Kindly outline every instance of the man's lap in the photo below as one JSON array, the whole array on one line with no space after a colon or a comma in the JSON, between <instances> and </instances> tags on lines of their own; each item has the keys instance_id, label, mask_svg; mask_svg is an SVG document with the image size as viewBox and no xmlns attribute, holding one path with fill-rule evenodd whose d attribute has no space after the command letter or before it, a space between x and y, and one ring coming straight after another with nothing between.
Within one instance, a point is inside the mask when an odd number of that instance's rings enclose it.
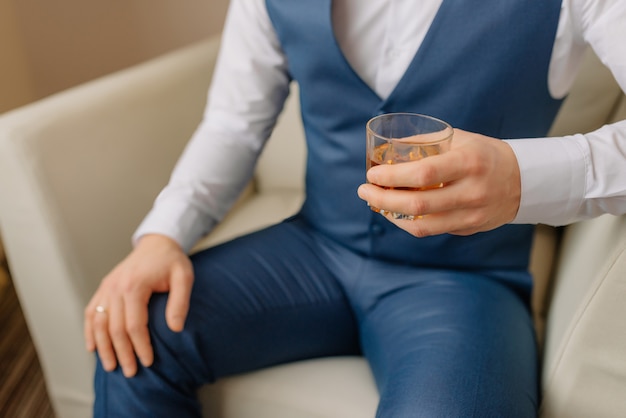
<instances>
[{"instance_id":1,"label":"man's lap","mask_svg":"<svg viewBox=\"0 0 626 418\"><path fill-rule=\"evenodd\" d=\"M164 312L167 295L155 295L151 302L150 328L155 350L155 363L151 370L140 370L136 384L147 386L139 391L153 400L162 386L149 387L159 376L184 388L192 397L196 387L224 376L306 358L359 353L363 350L371 364L381 390L381 405L398 405L415 400L415 392L426 394L426 388L463 380L468 385L453 390L478 391L471 396L487 396L497 385L508 384L495 378L494 385L476 387L495 376L535 367L532 328L528 332L528 314L523 303L505 286L485 277L395 265L362 257L311 231L304 221L294 219L191 256L196 276L188 318L183 333L172 333L165 324ZM524 379L526 388L510 387L511 391L534 391L534 372ZM440 391L440 398L445 400L448 394Z\"/></svg>"}]
</instances>

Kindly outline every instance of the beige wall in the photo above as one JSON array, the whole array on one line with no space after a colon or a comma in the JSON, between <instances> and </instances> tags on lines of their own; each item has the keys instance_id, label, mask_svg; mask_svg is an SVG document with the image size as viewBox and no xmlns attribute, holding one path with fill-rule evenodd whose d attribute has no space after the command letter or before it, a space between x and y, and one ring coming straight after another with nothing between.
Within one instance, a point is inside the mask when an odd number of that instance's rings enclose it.
<instances>
[{"instance_id":1,"label":"beige wall","mask_svg":"<svg viewBox=\"0 0 626 418\"><path fill-rule=\"evenodd\" d=\"M13 2L8 0L0 0L0 112L28 102L34 98L34 94L29 67L28 67L26 55L15 16Z\"/></svg>"},{"instance_id":2,"label":"beige wall","mask_svg":"<svg viewBox=\"0 0 626 418\"><path fill-rule=\"evenodd\" d=\"M0 0L0 112L139 62L221 31L229 0L120 0L116 1L68 0L43 1L39 0Z\"/></svg>"}]
</instances>

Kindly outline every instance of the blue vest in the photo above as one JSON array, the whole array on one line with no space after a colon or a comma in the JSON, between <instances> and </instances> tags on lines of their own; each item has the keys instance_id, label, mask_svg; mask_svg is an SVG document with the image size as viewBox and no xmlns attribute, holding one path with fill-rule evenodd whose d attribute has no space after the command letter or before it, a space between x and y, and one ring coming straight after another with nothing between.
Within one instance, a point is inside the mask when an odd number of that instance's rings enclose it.
<instances>
[{"instance_id":1,"label":"blue vest","mask_svg":"<svg viewBox=\"0 0 626 418\"><path fill-rule=\"evenodd\" d=\"M388 98L383 100L353 71L341 51L333 33L331 0L266 0L269 15L288 60L290 76L299 83L301 107L307 142L306 199L300 213L315 229L355 251L371 257L421 266L474 269L527 269L533 230L532 225L506 225L495 230L466 237L443 235L418 239L396 227L381 216L372 212L356 193L357 188L365 179L365 124L373 116L390 112L413 112L431 115L449 122L452 126L498 138L516 138L545 136L562 102L552 99L547 86L548 71L562 0L444 0L423 42L404 75Z\"/></svg>"}]
</instances>

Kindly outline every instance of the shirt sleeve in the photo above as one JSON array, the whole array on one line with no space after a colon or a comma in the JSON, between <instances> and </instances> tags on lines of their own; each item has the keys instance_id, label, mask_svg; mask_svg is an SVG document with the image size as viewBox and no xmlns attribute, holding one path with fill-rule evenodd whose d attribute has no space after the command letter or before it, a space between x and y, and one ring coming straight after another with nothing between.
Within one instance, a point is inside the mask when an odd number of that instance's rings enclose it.
<instances>
[{"instance_id":1,"label":"shirt sleeve","mask_svg":"<svg viewBox=\"0 0 626 418\"><path fill-rule=\"evenodd\" d=\"M220 51L214 72L202 121L190 140L178 161L168 183L158 196L153 207L133 235L133 243L137 242L141 236L154 233L163 234L177 241L185 251L189 251L199 238L207 234L225 215L252 176L256 161L275 124L289 91L289 78L286 61L270 20L263 0L231 0L223 32Z\"/></svg>"},{"instance_id":2,"label":"shirt sleeve","mask_svg":"<svg viewBox=\"0 0 626 418\"><path fill-rule=\"evenodd\" d=\"M617 215L626 213L626 121L619 121L592 132L562 137L515 140L507 140L516 155L521 172L522 194L519 211L513 223L542 223L552 225L563 225L608 213ZM626 2L619 0L598 1L588 0L569 0L571 26L576 38L591 46L602 62L609 68L622 89L626 91L626 40Z\"/></svg>"}]
</instances>

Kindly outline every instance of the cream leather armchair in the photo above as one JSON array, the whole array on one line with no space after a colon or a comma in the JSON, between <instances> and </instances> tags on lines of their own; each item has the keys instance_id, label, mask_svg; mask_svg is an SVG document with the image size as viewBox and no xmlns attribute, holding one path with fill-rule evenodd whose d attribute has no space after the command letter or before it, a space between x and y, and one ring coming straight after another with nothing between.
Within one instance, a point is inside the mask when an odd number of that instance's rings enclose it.
<instances>
[{"instance_id":1,"label":"cream leather armchair","mask_svg":"<svg viewBox=\"0 0 626 418\"><path fill-rule=\"evenodd\" d=\"M91 416L93 356L85 351L82 336L83 309L101 279L130 249L130 235L151 205L200 118L219 40L215 38L89 83L0 116L0 227L14 281L40 359L54 408L59 418L82 418ZM607 216L560 229L539 227L531 266L537 281L533 302L538 330L544 338L542 417L626 417L626 218ZM236 418L372 417L378 396L366 363L359 357L308 360L230 378L200 391L206 416ZM303 196L304 149L296 99L291 98L258 167L255 179L227 219L198 247L210 245L285 218L297 210ZM590 55L579 81L553 129L557 132L588 130L626 114L623 95L606 71Z\"/></svg>"}]
</instances>

